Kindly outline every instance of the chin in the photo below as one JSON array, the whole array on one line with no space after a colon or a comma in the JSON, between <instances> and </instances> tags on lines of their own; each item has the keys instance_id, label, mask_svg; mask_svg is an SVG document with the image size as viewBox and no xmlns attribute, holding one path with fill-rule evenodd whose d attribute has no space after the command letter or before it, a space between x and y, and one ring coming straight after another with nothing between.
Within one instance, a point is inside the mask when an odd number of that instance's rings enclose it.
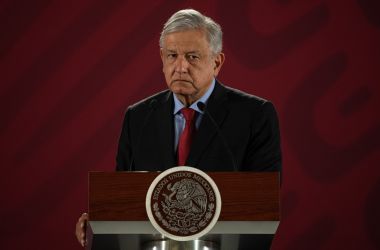
<instances>
[{"instance_id":1,"label":"chin","mask_svg":"<svg viewBox=\"0 0 380 250\"><path fill-rule=\"evenodd\" d=\"M172 92L176 94L183 95L193 95L194 93L194 91L190 91L185 89L172 89Z\"/></svg>"},{"instance_id":2,"label":"chin","mask_svg":"<svg viewBox=\"0 0 380 250\"><path fill-rule=\"evenodd\" d=\"M175 82L177 83L173 83L170 89L171 89L172 92L176 94L188 95L192 95L196 91L188 82L183 84L181 83L183 82Z\"/></svg>"}]
</instances>

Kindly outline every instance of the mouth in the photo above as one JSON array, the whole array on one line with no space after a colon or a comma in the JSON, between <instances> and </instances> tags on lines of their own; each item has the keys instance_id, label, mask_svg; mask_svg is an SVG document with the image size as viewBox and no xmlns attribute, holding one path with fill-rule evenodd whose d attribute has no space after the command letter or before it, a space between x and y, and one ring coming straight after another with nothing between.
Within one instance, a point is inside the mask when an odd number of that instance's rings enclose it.
<instances>
[{"instance_id":1,"label":"mouth","mask_svg":"<svg viewBox=\"0 0 380 250\"><path fill-rule=\"evenodd\" d=\"M188 83L193 84L193 82L189 80L179 79L175 79L177 80L172 80L171 84L172 83L179 82L184 82Z\"/></svg>"}]
</instances>

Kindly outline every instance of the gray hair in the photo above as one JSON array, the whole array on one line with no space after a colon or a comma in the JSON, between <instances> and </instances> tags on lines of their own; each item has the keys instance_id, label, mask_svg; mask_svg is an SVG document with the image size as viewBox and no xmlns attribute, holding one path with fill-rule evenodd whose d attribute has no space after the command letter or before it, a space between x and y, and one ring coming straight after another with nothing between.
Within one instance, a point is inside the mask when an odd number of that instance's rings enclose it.
<instances>
[{"instance_id":1,"label":"gray hair","mask_svg":"<svg viewBox=\"0 0 380 250\"><path fill-rule=\"evenodd\" d=\"M205 16L199 12L193 9L183 9L173 14L168 20L165 24L161 33L159 44L161 48L163 48L164 38L167 34L194 29L200 29L205 31L206 37L209 43L211 51L215 54L219 54L222 50L222 31L220 25L218 24L209 17Z\"/></svg>"}]
</instances>

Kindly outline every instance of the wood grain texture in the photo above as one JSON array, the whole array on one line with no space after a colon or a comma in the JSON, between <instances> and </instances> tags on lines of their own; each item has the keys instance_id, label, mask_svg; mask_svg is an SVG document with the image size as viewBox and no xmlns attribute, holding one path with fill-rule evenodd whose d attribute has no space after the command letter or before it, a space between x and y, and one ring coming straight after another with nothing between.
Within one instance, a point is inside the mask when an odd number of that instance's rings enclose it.
<instances>
[{"instance_id":1,"label":"wood grain texture","mask_svg":"<svg viewBox=\"0 0 380 250\"><path fill-rule=\"evenodd\" d=\"M276 172L257 173L253 172L215 172L208 173L218 186L222 199L222 207L219 220L224 221L256 221L279 220L279 174ZM145 207L145 200L147 191L151 183L159 173L151 172L89 172L89 212L91 221L144 221L148 220Z\"/></svg>"}]
</instances>

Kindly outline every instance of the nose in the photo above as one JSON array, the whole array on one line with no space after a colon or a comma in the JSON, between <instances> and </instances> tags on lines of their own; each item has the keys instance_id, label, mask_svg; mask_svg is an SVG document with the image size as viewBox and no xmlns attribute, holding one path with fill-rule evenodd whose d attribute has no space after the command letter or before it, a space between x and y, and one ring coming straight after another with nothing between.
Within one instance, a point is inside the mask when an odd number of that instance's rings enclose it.
<instances>
[{"instance_id":1,"label":"nose","mask_svg":"<svg viewBox=\"0 0 380 250\"><path fill-rule=\"evenodd\" d=\"M177 57L175 67L175 71L178 73L187 73L188 71L189 64L185 57L181 55Z\"/></svg>"}]
</instances>

